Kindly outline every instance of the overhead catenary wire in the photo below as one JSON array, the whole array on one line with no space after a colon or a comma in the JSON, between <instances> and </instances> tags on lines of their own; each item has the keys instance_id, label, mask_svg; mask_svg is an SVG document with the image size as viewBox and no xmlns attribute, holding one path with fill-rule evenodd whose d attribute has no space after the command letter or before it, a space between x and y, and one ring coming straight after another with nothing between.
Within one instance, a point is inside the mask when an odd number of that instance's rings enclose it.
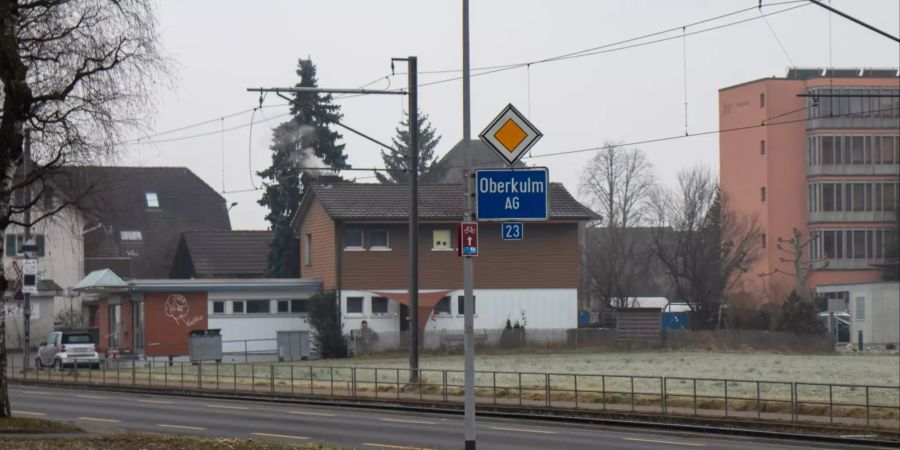
<instances>
[{"instance_id":1,"label":"overhead catenary wire","mask_svg":"<svg viewBox=\"0 0 900 450\"><path fill-rule=\"evenodd\" d=\"M480 70L480 72L472 74L472 78L539 64L561 61L614 52L650 45L730 27L760 19L764 17L783 13L807 6L808 2L797 0L762 5L766 6L774 6L799 3L804 3L790 7L748 18L681 34L628 45L622 45L674 32L685 28L689 28L723 18L757 9L757 7L746 8L729 13L679 26L582 50L542 59L504 65L486 66L473 70ZM461 75L419 84L419 87L431 86L461 80ZM451 69L439 71L425 71L421 73L458 73L460 69ZM394 75L403 75L399 72Z\"/></svg>"},{"instance_id":2,"label":"overhead catenary wire","mask_svg":"<svg viewBox=\"0 0 900 450\"><path fill-rule=\"evenodd\" d=\"M686 32L686 28L682 28L683 57L683 88L684 110L684 129L685 135L689 135L688 128L688 101L687 88L688 84L687 77L687 45L686 47L687 38L685 34Z\"/></svg>"},{"instance_id":3,"label":"overhead catenary wire","mask_svg":"<svg viewBox=\"0 0 900 450\"><path fill-rule=\"evenodd\" d=\"M807 121L807 118L802 118L776 122L766 122L771 119L766 119L757 124L692 133L688 135L678 135L634 141L630 142L592 147L570 150L554 152L530 156L528 159L574 154L611 148L661 142L710 135L741 131L765 127L782 125ZM864 112L850 113L831 116L834 117L843 117L878 112L898 110L898 107L893 107ZM794 113L800 110L782 114L782 115Z\"/></svg>"},{"instance_id":4,"label":"overhead catenary wire","mask_svg":"<svg viewBox=\"0 0 900 450\"><path fill-rule=\"evenodd\" d=\"M782 52L792 67L797 67L793 60L790 56L786 48L770 23L767 18L763 14L760 6L759 12L764 21Z\"/></svg>"},{"instance_id":5,"label":"overhead catenary wire","mask_svg":"<svg viewBox=\"0 0 900 450\"><path fill-rule=\"evenodd\" d=\"M803 4L720 25L682 34L620 47L616 46L670 33L679 30L685 31L689 28L756 9L759 7L751 7L655 32L581 50L541 59L511 64L479 67L471 70L484 72L472 74L472 77L491 74L522 67L545 63L620 51L672 40L720 29L740 24L803 7L809 4L804 0L792 0L762 5L768 7L799 3ZM248 113L252 114L256 107L216 118L117 143L123 145L165 143L208 136L221 131L215 131L165 139L153 139L153 138L209 124L224 118L229 118ZM382 80L387 80L389 91L391 76L404 75L402 71L375 78L359 87L363 88ZM423 87L451 82L461 79L460 76L418 84ZM424 71L419 73L427 74L460 72L460 68L448 70ZM347 99L359 96L359 93L342 96L335 96L334 99ZM265 108L288 106L290 103L261 106ZM246 125L228 128L225 131L251 126ZM281 114L270 119L285 117L290 114Z\"/></svg>"},{"instance_id":6,"label":"overhead catenary wire","mask_svg":"<svg viewBox=\"0 0 900 450\"><path fill-rule=\"evenodd\" d=\"M654 32L649 33L613 43L605 44L549 57L522 62L496 65L483 66L469 69L472 71L482 71L500 69L512 69L549 62L577 57L583 54L621 44L631 42L678 31L682 29L704 24L757 9L759 6L753 6L722 14L708 18ZM442 69L440 70L426 70L417 72L420 74L438 74L459 73L463 69ZM771 3L763 4L764 7L769 7L800 3L807 3L807 0L789 0ZM402 71L391 75L406 75ZM789 10L787 9L776 12L777 13Z\"/></svg>"},{"instance_id":7,"label":"overhead catenary wire","mask_svg":"<svg viewBox=\"0 0 900 450\"><path fill-rule=\"evenodd\" d=\"M805 107L799 109L786 112L764 119L760 123L724 129L711 130L683 135L676 135L664 137L639 140L614 144L575 149L528 156L522 159L532 159L568 155L600 150L604 149L663 142L717 134L736 132L759 128L803 122L810 119L804 118L787 120L776 122L770 122L771 120L800 112L810 108ZM390 171L386 168L348 168L344 169L324 168L309 169L305 168L302 170L321 170L338 172L349 171ZM900 110L900 107L891 107L865 112L848 113L836 115L832 117L848 117L876 112ZM264 187L225 192L226 193L238 193L255 191L265 189ZM448 169L463 169L464 165L452 165L444 167ZM358 180L376 178L373 176L355 178Z\"/></svg>"}]
</instances>

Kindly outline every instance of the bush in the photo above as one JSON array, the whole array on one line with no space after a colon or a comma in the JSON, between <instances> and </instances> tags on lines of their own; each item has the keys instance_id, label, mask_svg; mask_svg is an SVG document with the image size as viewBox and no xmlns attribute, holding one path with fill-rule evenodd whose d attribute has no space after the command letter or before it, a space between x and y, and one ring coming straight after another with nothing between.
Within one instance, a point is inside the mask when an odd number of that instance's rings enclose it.
<instances>
[{"instance_id":1,"label":"bush","mask_svg":"<svg viewBox=\"0 0 900 450\"><path fill-rule=\"evenodd\" d=\"M321 291L309 299L310 306L308 319L313 332L312 341L314 348L318 350L320 357L324 359L333 358L342 358L347 356L347 349L346 342L343 336L339 315L339 306L333 291Z\"/></svg>"},{"instance_id":2,"label":"bush","mask_svg":"<svg viewBox=\"0 0 900 450\"><path fill-rule=\"evenodd\" d=\"M825 326L819 318L813 303L802 299L796 291L792 291L788 298L782 305L782 310L781 319L778 327L778 331L787 331L799 334L821 334L825 332Z\"/></svg>"}]
</instances>

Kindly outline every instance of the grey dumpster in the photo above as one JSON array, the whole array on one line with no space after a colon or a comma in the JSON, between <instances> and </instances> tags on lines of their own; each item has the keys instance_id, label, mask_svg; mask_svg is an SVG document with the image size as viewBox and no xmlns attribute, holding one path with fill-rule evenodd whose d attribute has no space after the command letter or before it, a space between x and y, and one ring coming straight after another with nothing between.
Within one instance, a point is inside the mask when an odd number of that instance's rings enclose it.
<instances>
[{"instance_id":1,"label":"grey dumpster","mask_svg":"<svg viewBox=\"0 0 900 450\"><path fill-rule=\"evenodd\" d=\"M191 362L212 361L221 362L223 350L222 337L220 333L220 329L207 329L205 330L192 330L189 334L189 356Z\"/></svg>"},{"instance_id":2,"label":"grey dumpster","mask_svg":"<svg viewBox=\"0 0 900 450\"><path fill-rule=\"evenodd\" d=\"M309 338L309 331L277 331L277 348L279 361L308 359L310 351Z\"/></svg>"}]
</instances>

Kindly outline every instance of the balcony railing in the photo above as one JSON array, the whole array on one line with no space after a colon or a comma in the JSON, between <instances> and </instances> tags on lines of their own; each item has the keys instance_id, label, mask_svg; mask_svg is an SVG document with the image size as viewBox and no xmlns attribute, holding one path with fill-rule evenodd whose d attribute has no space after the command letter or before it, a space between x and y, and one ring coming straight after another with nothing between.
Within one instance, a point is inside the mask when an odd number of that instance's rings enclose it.
<instances>
[{"instance_id":1,"label":"balcony railing","mask_svg":"<svg viewBox=\"0 0 900 450\"><path fill-rule=\"evenodd\" d=\"M888 222L892 223L896 221L896 214L892 211L816 211L814 212L808 212L808 223L886 223Z\"/></svg>"},{"instance_id":2,"label":"balcony railing","mask_svg":"<svg viewBox=\"0 0 900 450\"><path fill-rule=\"evenodd\" d=\"M812 165L808 166L808 176L824 176L833 175L838 176L847 175L851 175L855 176L860 175L885 176L900 176L900 164L825 164L821 165Z\"/></svg>"}]
</instances>

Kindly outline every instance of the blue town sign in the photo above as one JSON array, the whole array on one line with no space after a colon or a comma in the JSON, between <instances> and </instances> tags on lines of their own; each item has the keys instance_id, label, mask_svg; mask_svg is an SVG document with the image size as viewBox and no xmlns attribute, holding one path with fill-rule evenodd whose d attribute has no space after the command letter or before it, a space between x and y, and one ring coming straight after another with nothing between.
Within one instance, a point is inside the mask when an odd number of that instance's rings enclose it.
<instances>
[{"instance_id":1,"label":"blue town sign","mask_svg":"<svg viewBox=\"0 0 900 450\"><path fill-rule=\"evenodd\" d=\"M549 176L547 168L530 168L526 169L484 169L475 171L477 221L547 221L549 208L548 202Z\"/></svg>"}]
</instances>

